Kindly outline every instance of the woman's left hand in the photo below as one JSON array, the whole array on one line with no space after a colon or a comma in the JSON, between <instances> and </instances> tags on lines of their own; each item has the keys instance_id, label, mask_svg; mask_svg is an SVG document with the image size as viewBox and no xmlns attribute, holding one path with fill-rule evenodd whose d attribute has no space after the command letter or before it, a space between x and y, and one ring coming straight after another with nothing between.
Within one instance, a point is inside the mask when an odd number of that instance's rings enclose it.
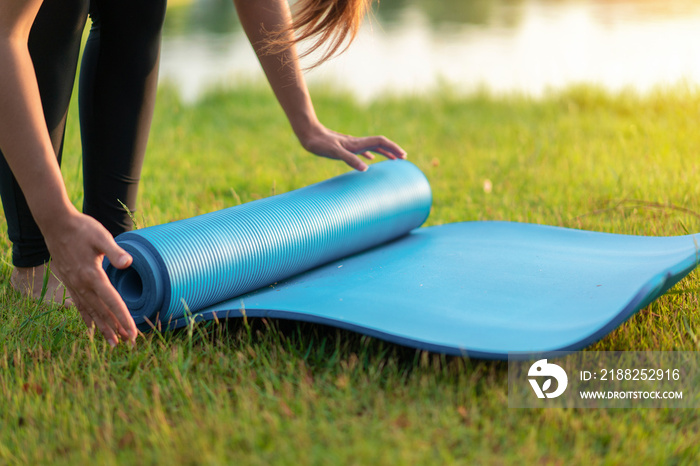
<instances>
[{"instance_id":1,"label":"woman's left hand","mask_svg":"<svg viewBox=\"0 0 700 466\"><path fill-rule=\"evenodd\" d=\"M369 167L357 155L361 156L368 160L373 160L375 157L373 153L377 153L389 159L406 159L406 152L397 144L383 136L356 137L339 133L328 129L319 124L314 130L299 138L303 147L310 152L318 156L341 160L356 170L365 171Z\"/></svg>"},{"instance_id":2,"label":"woman's left hand","mask_svg":"<svg viewBox=\"0 0 700 466\"><path fill-rule=\"evenodd\" d=\"M295 46L285 50L270 53L265 46L269 39L269 31L287 30L292 21L287 0L252 1L242 0L234 0L240 21L257 55L274 92L302 146L307 150L319 156L341 160L353 168L364 172L368 167L357 155L370 160L374 159L373 151L390 159L406 159L406 153L400 146L383 136L355 137L335 132L324 127L317 118L300 66ZM288 32L288 38L293 39L292 33Z\"/></svg>"}]
</instances>

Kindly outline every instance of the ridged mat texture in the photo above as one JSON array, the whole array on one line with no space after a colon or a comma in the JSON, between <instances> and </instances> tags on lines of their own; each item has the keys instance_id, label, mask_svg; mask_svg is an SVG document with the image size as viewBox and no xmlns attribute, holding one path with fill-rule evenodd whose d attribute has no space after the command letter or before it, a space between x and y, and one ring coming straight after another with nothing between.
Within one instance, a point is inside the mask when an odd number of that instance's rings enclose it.
<instances>
[{"instance_id":1,"label":"ridged mat texture","mask_svg":"<svg viewBox=\"0 0 700 466\"><path fill-rule=\"evenodd\" d=\"M116 241L134 257L133 266L120 271L106 263L108 276L125 301L141 330L156 325L175 328L194 320L209 320L248 316L292 319L333 325L421 349L471 357L506 359L515 352L524 357L538 357L549 351L576 350L598 340L662 294L696 267L698 260L698 236L652 237L607 234L539 225L502 222L465 222L418 229L430 214L431 187L420 170L408 161L389 161L373 164L366 173L353 172L298 190L200 216L119 235Z\"/></svg>"}]
</instances>

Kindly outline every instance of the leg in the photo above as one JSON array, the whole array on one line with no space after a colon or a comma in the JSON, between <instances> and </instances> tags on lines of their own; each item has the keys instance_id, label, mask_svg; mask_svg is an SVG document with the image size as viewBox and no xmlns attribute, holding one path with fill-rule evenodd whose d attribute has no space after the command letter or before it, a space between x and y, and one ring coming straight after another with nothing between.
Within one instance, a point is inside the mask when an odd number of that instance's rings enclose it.
<instances>
[{"instance_id":1,"label":"leg","mask_svg":"<svg viewBox=\"0 0 700 466\"><path fill-rule=\"evenodd\" d=\"M67 112L74 82L82 32L87 14L87 0L45 0L38 14L30 34L29 47L34 65L47 125L60 164ZM0 190L8 226L8 234L13 244L13 262L15 266L26 267L41 265L50 258L42 236L34 221L21 191L3 156L0 162Z\"/></svg>"},{"instance_id":2,"label":"leg","mask_svg":"<svg viewBox=\"0 0 700 466\"><path fill-rule=\"evenodd\" d=\"M132 213L135 209L138 184L155 102L161 32L166 6L166 0L91 0L90 15L93 23L83 57L80 80L80 111L83 152L84 186L85 191L83 211L97 219L115 236L134 227L124 203Z\"/></svg>"},{"instance_id":3,"label":"leg","mask_svg":"<svg viewBox=\"0 0 700 466\"><path fill-rule=\"evenodd\" d=\"M28 45L35 69L47 126L59 163L61 159L64 133L68 108L74 82L82 33L87 16L88 0L45 0L32 27ZM49 254L42 235L33 218L22 193L4 158L0 156L0 192L8 228L8 235L13 244L12 258L15 268L12 279L13 285L25 293L39 295L45 268L43 264L49 260ZM54 278L51 284L59 286Z\"/></svg>"}]
</instances>

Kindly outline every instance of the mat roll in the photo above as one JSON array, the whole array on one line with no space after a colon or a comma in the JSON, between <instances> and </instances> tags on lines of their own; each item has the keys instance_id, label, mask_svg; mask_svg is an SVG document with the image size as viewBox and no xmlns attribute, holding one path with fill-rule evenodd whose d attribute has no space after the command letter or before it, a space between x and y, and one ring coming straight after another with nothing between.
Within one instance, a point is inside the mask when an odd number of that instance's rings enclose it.
<instances>
[{"instance_id":1,"label":"mat roll","mask_svg":"<svg viewBox=\"0 0 700 466\"><path fill-rule=\"evenodd\" d=\"M256 290L330 262L374 247L402 236L423 224L430 212L432 197L429 183L421 171L410 162L398 160L381 162L371 166L367 172L351 172L301 189L195 217L125 233L117 237L116 242L133 256L133 265L122 271L105 262L107 275L123 299L139 327L146 328L160 320L166 322L180 318L188 312L194 313L211 305Z\"/></svg>"},{"instance_id":2,"label":"mat roll","mask_svg":"<svg viewBox=\"0 0 700 466\"><path fill-rule=\"evenodd\" d=\"M407 161L388 161L372 165L367 173L352 172L303 189L173 223L146 228L118 236L117 242L135 258L131 267L120 271L106 264L107 273L142 331L156 325L163 329L183 327L193 322L246 317L280 318L331 325L423 350L481 358L507 359L511 357L541 359L551 352L578 350L602 338L692 272L700 262L700 234L674 237L646 237L585 231L541 225L490 221L462 222L419 228L429 214L432 194L425 176Z\"/></svg>"}]
</instances>

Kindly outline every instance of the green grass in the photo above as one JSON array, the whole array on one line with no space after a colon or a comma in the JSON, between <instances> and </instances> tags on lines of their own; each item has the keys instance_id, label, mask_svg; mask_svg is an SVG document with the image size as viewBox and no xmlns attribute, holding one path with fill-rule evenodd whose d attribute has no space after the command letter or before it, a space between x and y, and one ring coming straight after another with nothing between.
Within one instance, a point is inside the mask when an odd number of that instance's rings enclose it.
<instances>
[{"instance_id":1,"label":"green grass","mask_svg":"<svg viewBox=\"0 0 700 466\"><path fill-rule=\"evenodd\" d=\"M178 333L144 335L135 350L123 346L111 352L100 335L89 339L75 310L61 310L22 299L9 288L9 245L4 228L0 234L4 257L0 275L0 463L139 463L226 464L239 460L254 464L281 463L422 464L445 463L515 464L540 462L547 464L693 464L699 453L700 420L696 410L633 409L625 410L508 410L506 363L473 361L421 352L322 326L258 320L243 324L197 326ZM328 92L314 96L320 118L331 128L354 134L382 133L399 142L429 178L436 198L428 225L467 220L513 220L627 234L674 235L700 231L700 130L700 93L679 88L641 97L630 93L612 95L584 85L534 101L519 96L493 97L485 93L462 97L443 89L428 97L394 97L362 107L349 97ZM236 89L213 93L191 107L181 103L174 92L162 88L143 175L138 223L144 226L180 219L297 188L347 171L341 164L309 155L300 148L269 91L246 85ZM602 350L697 350L700 331L697 273L693 273L671 291L591 348ZM73 109L65 149L64 172L72 199L81 205L79 144Z\"/></svg>"}]
</instances>

